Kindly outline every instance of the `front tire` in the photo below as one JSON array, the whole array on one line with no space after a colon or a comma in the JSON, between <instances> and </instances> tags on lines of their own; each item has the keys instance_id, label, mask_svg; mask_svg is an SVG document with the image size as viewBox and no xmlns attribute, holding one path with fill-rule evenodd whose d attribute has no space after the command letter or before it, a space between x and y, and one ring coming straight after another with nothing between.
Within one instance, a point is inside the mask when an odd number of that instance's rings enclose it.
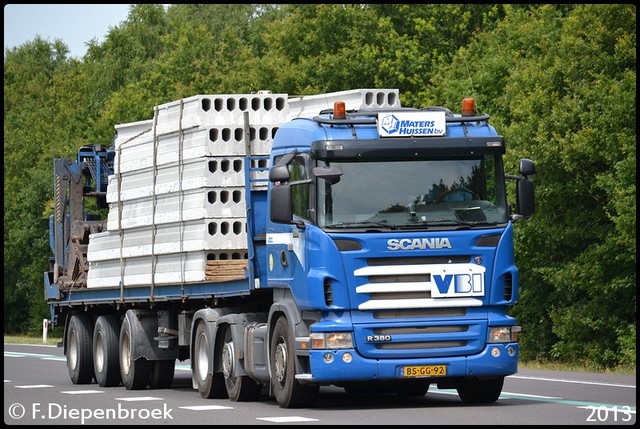
<instances>
[{"instance_id":1,"label":"front tire","mask_svg":"<svg viewBox=\"0 0 640 429\"><path fill-rule=\"evenodd\" d=\"M90 384L94 376L94 371L92 347L92 329L89 319L83 314L75 314L70 318L67 330L66 343L67 367L73 384Z\"/></svg>"},{"instance_id":2,"label":"front tire","mask_svg":"<svg viewBox=\"0 0 640 429\"><path fill-rule=\"evenodd\" d=\"M316 399L319 391L319 386L305 385L301 384L295 377L296 371L295 366L295 355L293 335L290 331L289 324L286 317L280 317L277 321L270 342L270 361L271 385L277 401L282 408L295 408L311 406Z\"/></svg>"},{"instance_id":3,"label":"front tire","mask_svg":"<svg viewBox=\"0 0 640 429\"><path fill-rule=\"evenodd\" d=\"M104 315L97 318L93 333L93 359L94 371L96 380L101 387L110 387L119 385L121 381L119 362L118 358L119 340L117 321L114 315Z\"/></svg>"},{"instance_id":4,"label":"front tire","mask_svg":"<svg viewBox=\"0 0 640 429\"><path fill-rule=\"evenodd\" d=\"M460 379L456 381L456 389L462 401L468 404L486 404L496 402L500 395L503 387L504 377L484 380L472 379Z\"/></svg>"}]
</instances>

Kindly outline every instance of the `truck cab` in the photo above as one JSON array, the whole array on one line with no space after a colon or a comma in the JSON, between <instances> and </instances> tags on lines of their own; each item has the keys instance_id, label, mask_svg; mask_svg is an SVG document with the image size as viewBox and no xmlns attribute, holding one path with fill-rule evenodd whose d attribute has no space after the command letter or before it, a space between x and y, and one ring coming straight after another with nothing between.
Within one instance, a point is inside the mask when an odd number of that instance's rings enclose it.
<instances>
[{"instance_id":1,"label":"truck cab","mask_svg":"<svg viewBox=\"0 0 640 429\"><path fill-rule=\"evenodd\" d=\"M473 99L465 99L461 115L440 107L421 109L399 108L346 111L341 103L315 117L295 119L279 128L273 143L270 177L269 221L267 227L268 287L281 290L283 308L297 307L302 315L295 334L296 362L306 373L297 374L295 383L337 384L347 389L374 388L425 394L430 384L457 389L463 401L486 403L498 400L505 376L517 373L519 325L507 312L518 298L518 270L514 262L513 221L533 215L533 185L529 178L535 171L532 160L522 159L519 177L504 174L505 141L488 122L489 115L476 113ZM516 179L516 208L508 205L505 179Z\"/></svg>"}]
</instances>

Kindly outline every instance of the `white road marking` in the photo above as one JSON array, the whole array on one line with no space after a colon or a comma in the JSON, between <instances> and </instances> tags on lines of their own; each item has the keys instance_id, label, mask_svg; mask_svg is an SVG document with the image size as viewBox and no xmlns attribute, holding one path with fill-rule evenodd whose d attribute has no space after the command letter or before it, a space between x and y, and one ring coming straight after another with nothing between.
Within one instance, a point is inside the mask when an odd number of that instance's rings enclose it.
<instances>
[{"instance_id":1,"label":"white road marking","mask_svg":"<svg viewBox=\"0 0 640 429\"><path fill-rule=\"evenodd\" d=\"M131 397L115 398L115 400L126 401L149 401L160 400L164 400L164 398L145 396L147 397Z\"/></svg>"},{"instance_id":2,"label":"white road marking","mask_svg":"<svg viewBox=\"0 0 640 429\"><path fill-rule=\"evenodd\" d=\"M296 416L289 416L285 417L273 417L261 418L257 418L257 420L261 420L266 421L277 423L304 422L313 421L319 421L318 419L308 418Z\"/></svg>"},{"instance_id":3,"label":"white road marking","mask_svg":"<svg viewBox=\"0 0 640 429\"><path fill-rule=\"evenodd\" d=\"M48 354L30 353L18 352L4 351L4 356L13 357L35 357L46 358L55 357L54 355Z\"/></svg>"},{"instance_id":4,"label":"white road marking","mask_svg":"<svg viewBox=\"0 0 640 429\"><path fill-rule=\"evenodd\" d=\"M178 408L189 410L199 411L206 410L222 410L233 409L233 407L224 406L218 405L201 405L197 406L182 406Z\"/></svg>"},{"instance_id":5,"label":"white road marking","mask_svg":"<svg viewBox=\"0 0 640 429\"><path fill-rule=\"evenodd\" d=\"M611 412L616 413L616 412L621 414L624 413L632 414L636 415L636 410L628 406L617 406L609 408L602 406L603 411L607 411L607 410ZM577 408L581 408L589 410L594 410L594 406L577 406Z\"/></svg>"},{"instance_id":6,"label":"white road marking","mask_svg":"<svg viewBox=\"0 0 640 429\"><path fill-rule=\"evenodd\" d=\"M54 387L53 385L41 384L39 385L28 385L14 386L17 388L26 388L24 389L31 388L43 388Z\"/></svg>"},{"instance_id":7,"label":"white road marking","mask_svg":"<svg viewBox=\"0 0 640 429\"><path fill-rule=\"evenodd\" d=\"M566 383L581 384L593 385L614 387L631 388L635 389L637 387L634 385L614 384L608 383L595 382L575 380L559 379L549 378L535 377L519 376L513 375L508 378L513 378L533 380L540 381L546 381Z\"/></svg>"}]
</instances>

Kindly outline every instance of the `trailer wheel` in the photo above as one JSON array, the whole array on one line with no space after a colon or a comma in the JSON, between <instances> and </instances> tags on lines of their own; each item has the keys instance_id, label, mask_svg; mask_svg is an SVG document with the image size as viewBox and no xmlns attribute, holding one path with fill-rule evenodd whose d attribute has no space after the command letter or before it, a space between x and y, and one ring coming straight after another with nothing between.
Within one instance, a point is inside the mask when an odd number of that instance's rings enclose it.
<instances>
[{"instance_id":1,"label":"trailer wheel","mask_svg":"<svg viewBox=\"0 0 640 429\"><path fill-rule=\"evenodd\" d=\"M258 399L262 390L262 385L251 378L247 376L234 376L235 360L235 347L232 336L231 328L228 325L224 330L224 342L221 355L225 385L229 399L236 402L253 401Z\"/></svg>"},{"instance_id":2,"label":"trailer wheel","mask_svg":"<svg viewBox=\"0 0 640 429\"><path fill-rule=\"evenodd\" d=\"M213 367L212 362L213 348L204 322L199 322L196 328L196 332L194 342L192 359L193 361L193 372L199 392L202 398L210 399L213 398L219 399L228 398L222 373L216 373L209 369Z\"/></svg>"},{"instance_id":3,"label":"trailer wheel","mask_svg":"<svg viewBox=\"0 0 640 429\"><path fill-rule=\"evenodd\" d=\"M122 322L119 339L119 359L122 382L127 390L137 390L146 389L149 378L150 361L144 358L133 359L134 338L136 334L133 330L127 316L125 316Z\"/></svg>"},{"instance_id":4,"label":"trailer wheel","mask_svg":"<svg viewBox=\"0 0 640 429\"><path fill-rule=\"evenodd\" d=\"M456 389L461 399L464 403L475 404L486 404L495 402L499 397L503 388L504 378L503 376L498 378L485 380L471 379L460 379L456 381Z\"/></svg>"},{"instance_id":5,"label":"trailer wheel","mask_svg":"<svg viewBox=\"0 0 640 429\"><path fill-rule=\"evenodd\" d=\"M94 371L96 380L101 387L110 387L119 385L121 381L120 370L118 358L119 342L117 319L113 315L104 315L97 318L93 333L93 353Z\"/></svg>"},{"instance_id":6,"label":"trailer wheel","mask_svg":"<svg viewBox=\"0 0 640 429\"><path fill-rule=\"evenodd\" d=\"M66 339L67 347L66 354L68 371L73 384L87 384L91 383L94 376L92 348L92 332L89 319L84 314L76 314L70 317Z\"/></svg>"},{"instance_id":7,"label":"trailer wheel","mask_svg":"<svg viewBox=\"0 0 640 429\"><path fill-rule=\"evenodd\" d=\"M295 377L296 370L293 335L290 330L286 317L280 317L277 321L270 342L270 368L272 389L275 395L277 401L282 408L295 408L311 406L317 397L319 390L319 386L301 384Z\"/></svg>"},{"instance_id":8,"label":"trailer wheel","mask_svg":"<svg viewBox=\"0 0 640 429\"><path fill-rule=\"evenodd\" d=\"M149 387L152 389L163 389L170 388L173 382L175 371L175 366L176 362L174 358L170 360L160 360L150 361L149 380Z\"/></svg>"}]
</instances>

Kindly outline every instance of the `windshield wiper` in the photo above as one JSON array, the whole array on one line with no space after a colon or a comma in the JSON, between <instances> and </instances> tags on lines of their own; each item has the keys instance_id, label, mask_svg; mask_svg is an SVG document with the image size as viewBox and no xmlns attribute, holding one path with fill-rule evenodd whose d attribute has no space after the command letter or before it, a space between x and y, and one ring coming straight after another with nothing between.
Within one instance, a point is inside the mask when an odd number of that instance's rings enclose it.
<instances>
[{"instance_id":1,"label":"windshield wiper","mask_svg":"<svg viewBox=\"0 0 640 429\"><path fill-rule=\"evenodd\" d=\"M436 225L440 226L451 225L459 225L462 227L466 227L489 226L495 226L496 224L495 222L477 221L469 221L454 219L446 218L448 219L442 219L430 220L426 222L429 225Z\"/></svg>"},{"instance_id":2,"label":"windshield wiper","mask_svg":"<svg viewBox=\"0 0 640 429\"><path fill-rule=\"evenodd\" d=\"M397 226L394 224L389 224L381 222L369 221L355 221L353 222L341 222L333 224L327 225L326 224L325 228L344 228L357 227L364 228L372 226L386 228L384 229L396 230Z\"/></svg>"},{"instance_id":3,"label":"windshield wiper","mask_svg":"<svg viewBox=\"0 0 640 429\"><path fill-rule=\"evenodd\" d=\"M416 222L416 223L397 225L398 229L402 230L407 229L421 229L425 230L429 228L426 222Z\"/></svg>"},{"instance_id":4,"label":"windshield wiper","mask_svg":"<svg viewBox=\"0 0 640 429\"><path fill-rule=\"evenodd\" d=\"M429 224L448 225L455 225L474 226L479 224L481 222L473 221L466 221L455 219L435 219L437 220L432 220L428 221Z\"/></svg>"}]
</instances>

